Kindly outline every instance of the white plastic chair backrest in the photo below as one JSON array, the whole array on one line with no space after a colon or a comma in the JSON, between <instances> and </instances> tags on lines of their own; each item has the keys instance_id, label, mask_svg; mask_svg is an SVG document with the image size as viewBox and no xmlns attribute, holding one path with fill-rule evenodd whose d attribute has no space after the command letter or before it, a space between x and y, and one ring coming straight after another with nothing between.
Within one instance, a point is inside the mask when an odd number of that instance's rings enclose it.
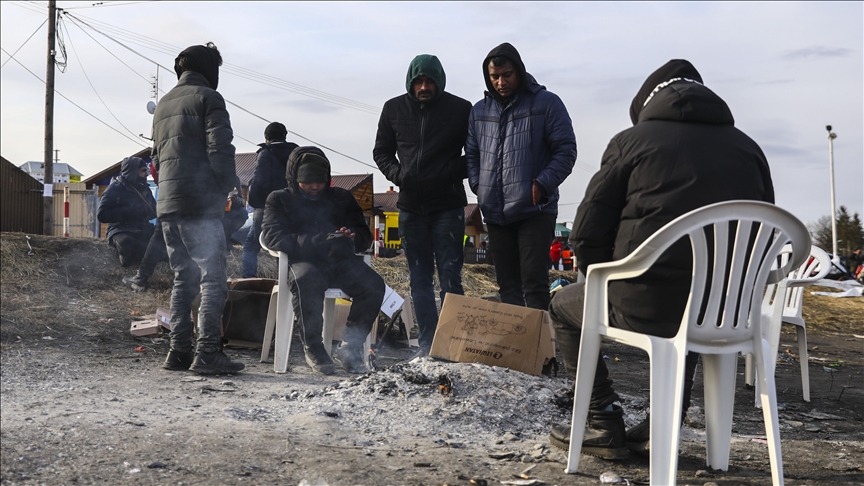
<instances>
[{"instance_id":1,"label":"white plastic chair backrest","mask_svg":"<svg viewBox=\"0 0 864 486\"><path fill-rule=\"evenodd\" d=\"M811 246L809 256L800 266L794 269L788 274L786 284L788 290L785 297L783 315L800 317L804 287L811 285L825 277L831 269L831 261L827 253L815 246ZM765 295L763 299L763 314L770 314L777 289L777 284L771 284L766 287ZM781 252L772 269L785 264L789 258L792 249L787 245Z\"/></svg>"},{"instance_id":2,"label":"white plastic chair backrest","mask_svg":"<svg viewBox=\"0 0 864 486\"><path fill-rule=\"evenodd\" d=\"M691 289L678 335L673 339L687 341L695 351L709 351L715 346L726 348L730 344L750 341L760 324L762 290L766 284L781 281L791 269L800 265L808 255L810 236L805 226L790 213L774 205L756 201L728 201L705 206L675 219L656 232L613 268L589 267L587 280L591 282L591 274L597 271L607 274L610 280L629 279L643 274L668 248L682 237L689 236L693 255L693 268ZM792 244L792 258L779 268L772 270L772 263L786 244ZM710 246L706 234L710 234L713 239Z\"/></svg>"}]
</instances>

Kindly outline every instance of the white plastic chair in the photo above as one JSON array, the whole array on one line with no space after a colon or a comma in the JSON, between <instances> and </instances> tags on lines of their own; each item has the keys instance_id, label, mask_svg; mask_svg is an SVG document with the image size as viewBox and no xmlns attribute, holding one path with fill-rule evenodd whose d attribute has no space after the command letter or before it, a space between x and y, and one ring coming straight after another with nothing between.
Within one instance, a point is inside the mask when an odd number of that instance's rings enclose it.
<instances>
[{"instance_id":1,"label":"white plastic chair","mask_svg":"<svg viewBox=\"0 0 864 486\"><path fill-rule=\"evenodd\" d=\"M768 334L769 342L772 346L773 365L776 369L776 361L782 324L791 324L796 326L801 374L803 400L810 403L810 395L806 328L802 313L802 302L804 287L812 285L823 278L831 270L831 262L828 254L816 246L811 246L810 257L801 265L788 274L785 284L785 298L776 298L781 295L778 284L767 285L762 304L763 321L770 318L770 325L762 327ZM746 358L745 378L748 385L755 386L755 371L752 361L752 355L748 354ZM783 265L788 261L790 249L785 247L780 255L779 263ZM756 407L760 406L757 392Z\"/></svg>"},{"instance_id":2,"label":"white plastic chair","mask_svg":"<svg viewBox=\"0 0 864 486\"><path fill-rule=\"evenodd\" d=\"M807 228L791 214L770 204L751 201L731 201L711 205L695 210L668 223L622 260L588 266L586 280L583 328L578 361L567 473L575 473L578 468L584 431L602 337L648 351L650 362L650 483L657 485L674 485L676 480L685 359L688 350L701 353L704 367L707 466L725 471L728 467L738 352L755 354L773 480L773 484L783 484L782 465L774 377L770 370L770 345L761 332L760 300L766 283L782 280L791 268L800 264L811 244ZM676 241L689 235L693 251L693 275L690 294L678 333L674 338L662 338L609 327L608 281L637 277L647 271L660 255ZM778 270L771 270L771 263L786 243L791 243L793 251L790 261ZM713 230L713 259L703 227ZM753 251L746 252L752 233ZM705 315L699 315L705 298Z\"/></svg>"},{"instance_id":3,"label":"white plastic chair","mask_svg":"<svg viewBox=\"0 0 864 486\"><path fill-rule=\"evenodd\" d=\"M271 250L263 242L263 232L259 240L261 247L279 259L279 273L277 285L274 285L269 306L260 361L265 362L268 358L275 327L274 364L275 373L286 373L288 368L288 357L293 334L294 312L292 301L292 294L289 290L281 293L279 288L287 288L288 276L290 269L287 255L283 252ZM323 341L328 354L332 354L332 341L335 311L336 299L350 297L338 288L329 288L324 292L323 329ZM364 350L368 351L371 345L371 333L367 336ZM368 255L364 255L364 261L370 265Z\"/></svg>"}]
</instances>

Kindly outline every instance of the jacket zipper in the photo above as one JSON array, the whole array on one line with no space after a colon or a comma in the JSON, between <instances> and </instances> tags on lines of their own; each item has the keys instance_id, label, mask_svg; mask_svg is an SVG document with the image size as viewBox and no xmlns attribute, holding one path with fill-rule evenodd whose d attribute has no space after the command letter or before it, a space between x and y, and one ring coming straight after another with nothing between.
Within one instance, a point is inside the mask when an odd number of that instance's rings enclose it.
<instances>
[{"instance_id":1,"label":"jacket zipper","mask_svg":"<svg viewBox=\"0 0 864 486\"><path fill-rule=\"evenodd\" d=\"M425 124L427 116L427 113L424 109L423 105L421 103L421 109L420 144L416 163L417 167L417 179L415 182L420 197L418 199L421 204L421 213L425 213L423 201L424 199L422 192L422 184L420 184L421 163L425 141Z\"/></svg>"}]
</instances>

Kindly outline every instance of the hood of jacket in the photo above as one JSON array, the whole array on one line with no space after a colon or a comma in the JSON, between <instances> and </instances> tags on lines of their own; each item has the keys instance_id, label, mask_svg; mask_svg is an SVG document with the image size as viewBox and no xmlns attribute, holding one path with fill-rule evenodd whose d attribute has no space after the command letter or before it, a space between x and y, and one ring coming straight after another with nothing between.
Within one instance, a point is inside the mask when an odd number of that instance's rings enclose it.
<instances>
[{"instance_id":1,"label":"hood of jacket","mask_svg":"<svg viewBox=\"0 0 864 486\"><path fill-rule=\"evenodd\" d=\"M495 89L489 77L488 66L490 59L500 56L508 58L514 65L519 75L520 81L519 87L515 91L513 95L514 97L521 91L527 88L533 90L537 84L533 77L525 71L526 69L520 55L514 46L509 43L505 42L491 50L483 61L482 68L485 83L489 94L499 101L505 100Z\"/></svg>"},{"instance_id":2,"label":"hood of jacket","mask_svg":"<svg viewBox=\"0 0 864 486\"><path fill-rule=\"evenodd\" d=\"M413 81L420 76L426 76L436 84L437 90L435 99L439 98L445 90L446 82L446 76L442 65L436 56L427 54L422 54L415 57L410 63L406 77L406 89L410 97L416 100L412 87Z\"/></svg>"},{"instance_id":3,"label":"hood of jacket","mask_svg":"<svg viewBox=\"0 0 864 486\"><path fill-rule=\"evenodd\" d=\"M137 186L146 185L146 178L141 178L138 176L138 172L141 167L146 167L146 163L143 159L136 157L125 157L121 163L120 178L132 185Z\"/></svg>"},{"instance_id":4,"label":"hood of jacket","mask_svg":"<svg viewBox=\"0 0 864 486\"><path fill-rule=\"evenodd\" d=\"M218 85L220 59L218 52L203 45L197 45L191 46L182 51L175 60L175 64L174 68L179 80L183 72L179 65L179 60L181 56L186 56L187 62L186 70L194 71L203 75L212 89L216 90Z\"/></svg>"},{"instance_id":5,"label":"hood of jacket","mask_svg":"<svg viewBox=\"0 0 864 486\"><path fill-rule=\"evenodd\" d=\"M303 194L297 181L297 176L299 168L302 163L303 156L307 154L315 154L329 161L323 151L317 147L311 146L306 146L302 147L298 147L291 152L286 167L286 174L287 190L293 194L300 196ZM328 168L328 176L325 188L321 195L325 195L331 190L332 180L332 173Z\"/></svg>"},{"instance_id":6,"label":"hood of jacket","mask_svg":"<svg viewBox=\"0 0 864 486\"><path fill-rule=\"evenodd\" d=\"M734 119L728 106L721 98L703 84L702 77L691 63L685 60L671 60L653 72L645 81L632 101L630 109L630 118L634 125L643 121L656 120L719 124L734 124Z\"/></svg>"}]
</instances>

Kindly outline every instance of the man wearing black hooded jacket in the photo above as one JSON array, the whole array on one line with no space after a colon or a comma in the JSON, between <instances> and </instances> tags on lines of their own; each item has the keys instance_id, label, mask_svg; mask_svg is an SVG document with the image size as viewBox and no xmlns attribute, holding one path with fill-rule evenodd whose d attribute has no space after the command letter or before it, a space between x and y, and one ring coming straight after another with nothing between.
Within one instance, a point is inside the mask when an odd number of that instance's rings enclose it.
<instances>
[{"instance_id":1,"label":"man wearing black hooded jacket","mask_svg":"<svg viewBox=\"0 0 864 486\"><path fill-rule=\"evenodd\" d=\"M386 101L380 117L373 154L374 160L385 176L400 188L397 206L399 210L399 229L409 268L411 293L418 321L420 355L429 354L438 319L433 282L433 273L437 265L441 302L447 293L464 294L460 272L463 265L464 208L467 203L463 180L468 176L463 152L471 103L445 91L446 79L442 65L436 56L424 54L415 57L410 64L406 78L407 93Z\"/></svg>"},{"instance_id":2,"label":"man wearing black hooded jacket","mask_svg":"<svg viewBox=\"0 0 864 486\"><path fill-rule=\"evenodd\" d=\"M123 267L142 261L149 243L154 234L154 225L149 221L156 217L156 203L147 181L147 164L143 159L136 157L126 157L121 163L121 174L112 180L100 199L97 216L99 222L108 224L107 235L110 246L115 250ZM164 254L164 243L160 244ZM158 259L152 262L154 267Z\"/></svg>"},{"instance_id":3,"label":"man wearing black hooded jacket","mask_svg":"<svg viewBox=\"0 0 864 486\"><path fill-rule=\"evenodd\" d=\"M383 279L354 253L369 249L372 237L361 208L351 192L331 185L330 162L318 147L298 147L291 152L286 171L287 188L270 193L267 199L261 236L267 248L286 253L290 263L288 282L278 282L288 285L293 295L294 314L297 318L307 364L317 373L328 375L335 373L334 360L350 373L362 373L368 371L364 361L364 344L383 301L385 286ZM342 343L335 352L332 361L326 349L331 345L322 340L324 292L331 287L339 288L352 298Z\"/></svg>"},{"instance_id":4,"label":"man wearing black hooded jacket","mask_svg":"<svg viewBox=\"0 0 864 486\"><path fill-rule=\"evenodd\" d=\"M726 103L703 84L700 74L687 60L671 60L650 75L632 102L630 113L634 126L616 135L609 143L601 161L601 167L591 180L576 215L570 239L576 253L578 268L584 273L589 265L624 258L655 232L677 217L703 206L729 200L753 200L774 203L774 192L767 160L757 144L734 126L734 119ZM610 324L616 327L662 337L672 337L677 333L691 285L692 256L689 240L681 240L668 249L647 272L638 278L611 282L609 286ZM618 400L603 358L598 360L582 452L607 459L626 457L629 449L643 454L648 452L650 433L647 420L625 433L621 406L612 404ZM577 364L584 303L584 284L573 284L556 293L549 310L556 330L556 339L568 373L575 375ZM687 359L683 411L689 407L693 376L698 355L690 352ZM570 426L562 424L553 426L549 441L561 448L568 449Z\"/></svg>"},{"instance_id":5,"label":"man wearing black hooded jacket","mask_svg":"<svg viewBox=\"0 0 864 486\"><path fill-rule=\"evenodd\" d=\"M270 193L286 187L285 175L289 154L299 145L286 141L287 133L286 127L281 122L271 122L264 130L265 142L259 145L255 170L249 186L248 197L248 203L254 209L253 216L253 227L249 232L243 246L242 273L242 278L253 278L257 275L258 255L261 249L259 240L266 201Z\"/></svg>"},{"instance_id":6,"label":"man wearing black hooded jacket","mask_svg":"<svg viewBox=\"0 0 864 486\"><path fill-rule=\"evenodd\" d=\"M221 318L227 297L226 238L222 222L228 194L240 186L235 167L235 149L232 144L233 134L224 99L216 90L218 83L218 70L223 60L214 44L188 47L174 61L179 83L158 103L153 120L153 151L151 156L159 171L160 189L157 211L167 245L170 265L175 274L171 303L171 347L163 367L170 370L191 370L201 374L231 373L245 369L243 364L230 361L221 347ZM191 306L200 289L201 297L198 318L197 350L193 350Z\"/></svg>"}]
</instances>

